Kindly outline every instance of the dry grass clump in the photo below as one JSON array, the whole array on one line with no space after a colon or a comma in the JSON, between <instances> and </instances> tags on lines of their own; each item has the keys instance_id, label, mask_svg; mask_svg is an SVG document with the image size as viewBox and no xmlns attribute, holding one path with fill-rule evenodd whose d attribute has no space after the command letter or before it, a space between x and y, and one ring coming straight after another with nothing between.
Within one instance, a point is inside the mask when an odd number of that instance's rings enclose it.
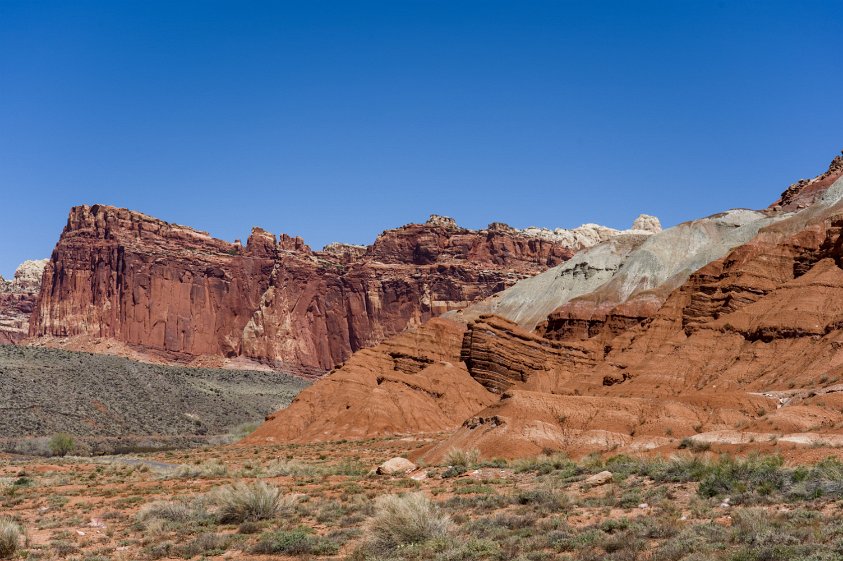
<instances>
[{"instance_id":1,"label":"dry grass clump","mask_svg":"<svg viewBox=\"0 0 843 561\"><path fill-rule=\"evenodd\" d=\"M444 459L444 464L450 466L457 466L469 468L475 465L478 461L480 454L479 450L475 449L466 450L456 449L451 449L446 455Z\"/></svg>"},{"instance_id":2,"label":"dry grass clump","mask_svg":"<svg viewBox=\"0 0 843 561\"><path fill-rule=\"evenodd\" d=\"M164 479L187 479L210 478L220 478L228 475L228 470L227 466L217 461L210 461L197 465L182 465L175 469L162 471L160 478Z\"/></svg>"},{"instance_id":3,"label":"dry grass clump","mask_svg":"<svg viewBox=\"0 0 843 561\"><path fill-rule=\"evenodd\" d=\"M24 534L22 529L19 524L12 520L4 518L0 520L0 558L11 558L19 549L24 539Z\"/></svg>"},{"instance_id":4,"label":"dry grass clump","mask_svg":"<svg viewBox=\"0 0 843 561\"><path fill-rule=\"evenodd\" d=\"M208 520L212 517L208 510L207 502L202 496L171 501L157 501L148 504L141 508L137 515L137 519L149 526L153 526L157 523L164 522L178 524L200 523Z\"/></svg>"},{"instance_id":5,"label":"dry grass clump","mask_svg":"<svg viewBox=\"0 0 843 561\"><path fill-rule=\"evenodd\" d=\"M442 513L436 505L421 492L402 495L386 495L377 498L375 505L375 514L369 523L368 529L372 540L372 545L379 549L391 550L402 546L421 543L433 539L446 537L452 529L452 519L446 514Z\"/></svg>"},{"instance_id":6,"label":"dry grass clump","mask_svg":"<svg viewBox=\"0 0 843 561\"><path fill-rule=\"evenodd\" d=\"M270 486L263 482L257 482L249 484L240 482L220 488L213 492L213 500L218 507L217 517L221 523L238 523L270 519L275 517L289 500L282 500L281 491L276 487Z\"/></svg>"},{"instance_id":7,"label":"dry grass clump","mask_svg":"<svg viewBox=\"0 0 843 561\"><path fill-rule=\"evenodd\" d=\"M151 531L173 525L183 526L192 525L204 525L252 522L274 518L283 509L291 509L297 499L290 497L283 497L279 489L262 482L248 483L240 482L220 487L206 494L172 501L156 501L141 507L136 519Z\"/></svg>"}]
</instances>

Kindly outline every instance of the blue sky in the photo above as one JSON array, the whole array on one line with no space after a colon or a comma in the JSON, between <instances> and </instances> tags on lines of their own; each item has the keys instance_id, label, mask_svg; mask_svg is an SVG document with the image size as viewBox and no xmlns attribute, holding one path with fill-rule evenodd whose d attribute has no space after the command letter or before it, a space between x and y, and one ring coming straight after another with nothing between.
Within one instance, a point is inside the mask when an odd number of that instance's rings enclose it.
<instances>
[{"instance_id":1,"label":"blue sky","mask_svg":"<svg viewBox=\"0 0 843 561\"><path fill-rule=\"evenodd\" d=\"M0 274L9 277L20 260L49 256L72 205L102 203L132 208L231 240L246 237L252 225L303 236L314 248L336 240L367 244L383 229L425 219L429 213L450 215L469 228L501 220L515 226L571 227L590 221L625 228L641 211L657 215L668 225L728 208L767 206L791 181L820 172L843 147L842 2L648 2L436 1L169 2L0 1Z\"/></svg>"}]
</instances>

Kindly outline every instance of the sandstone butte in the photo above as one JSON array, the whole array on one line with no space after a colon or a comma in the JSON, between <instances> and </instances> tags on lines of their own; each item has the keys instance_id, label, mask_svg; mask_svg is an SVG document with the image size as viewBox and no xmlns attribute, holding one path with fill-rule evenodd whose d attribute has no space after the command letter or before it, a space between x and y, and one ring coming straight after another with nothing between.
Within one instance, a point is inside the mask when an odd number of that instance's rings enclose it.
<instances>
[{"instance_id":1,"label":"sandstone butte","mask_svg":"<svg viewBox=\"0 0 843 561\"><path fill-rule=\"evenodd\" d=\"M451 448L478 449L484 457L521 457L556 449L569 452L675 450L681 440L724 445L840 447L843 438L843 161L837 156L826 173L790 186L778 201L763 211L736 210L682 224L649 237L628 233L588 248L568 261L461 310L410 329L350 358L345 364L301 393L290 407L273 415L247 440L251 443L299 442L392 435L435 434L432 444L418 453L428 460L441 459Z\"/></svg>"},{"instance_id":2,"label":"sandstone butte","mask_svg":"<svg viewBox=\"0 0 843 561\"><path fill-rule=\"evenodd\" d=\"M258 364L315 377L347 360L352 354L445 312L459 309L571 258L577 251L623 233L590 223L574 230L514 229L498 222L479 232L459 227L452 219L433 215L428 222L385 231L368 247L332 243L319 252L311 249L301 239L254 229L245 245L214 239L209 234L125 209L98 205L74 207L45 269L41 289L29 323L29 343L120 354L147 360L173 361L196 365L254 367ZM659 228L657 219L642 215L633 226L644 236Z\"/></svg>"}]
</instances>

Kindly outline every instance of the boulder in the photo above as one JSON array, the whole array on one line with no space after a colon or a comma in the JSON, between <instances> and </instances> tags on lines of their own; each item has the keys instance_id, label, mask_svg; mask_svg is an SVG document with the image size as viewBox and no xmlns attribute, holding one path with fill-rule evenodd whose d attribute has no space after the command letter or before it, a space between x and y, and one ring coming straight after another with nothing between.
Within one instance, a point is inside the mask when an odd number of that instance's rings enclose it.
<instances>
[{"instance_id":1,"label":"boulder","mask_svg":"<svg viewBox=\"0 0 843 561\"><path fill-rule=\"evenodd\" d=\"M399 475L408 473L416 469L417 467L413 462L401 457L395 457L383 463L375 470L378 475Z\"/></svg>"},{"instance_id":2,"label":"boulder","mask_svg":"<svg viewBox=\"0 0 843 561\"><path fill-rule=\"evenodd\" d=\"M596 474L592 475L584 480L583 484L587 486L600 486L608 483L613 480L613 476L612 472L608 471L603 471Z\"/></svg>"}]
</instances>

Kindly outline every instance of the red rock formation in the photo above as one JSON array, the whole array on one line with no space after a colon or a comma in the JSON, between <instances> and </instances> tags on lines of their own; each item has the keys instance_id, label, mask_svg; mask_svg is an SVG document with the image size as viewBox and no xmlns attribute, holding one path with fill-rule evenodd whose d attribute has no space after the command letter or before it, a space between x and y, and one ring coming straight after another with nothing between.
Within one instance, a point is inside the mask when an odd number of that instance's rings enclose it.
<instances>
[{"instance_id":1,"label":"red rock formation","mask_svg":"<svg viewBox=\"0 0 843 561\"><path fill-rule=\"evenodd\" d=\"M517 324L497 316L483 315L477 320L468 325L463 341L460 358L465 364L472 377L493 393L502 393L515 385L525 385L534 375L553 371L565 363L593 363L590 353L585 349L545 339L520 328Z\"/></svg>"},{"instance_id":2,"label":"red rock formation","mask_svg":"<svg viewBox=\"0 0 843 561\"><path fill-rule=\"evenodd\" d=\"M340 368L324 377L317 383L300 393L289 407L269 417L266 422L246 439L246 443L300 442L336 440L342 438L363 438L393 434L434 433L457 428L463 420L493 403L497 398L471 377L459 358L464 325L437 318L418 328L410 329L372 348L358 351Z\"/></svg>"},{"instance_id":3,"label":"red rock formation","mask_svg":"<svg viewBox=\"0 0 843 561\"><path fill-rule=\"evenodd\" d=\"M483 357L482 373L512 371L512 364L527 364L513 357L528 356L533 366L527 375L508 376L509 384L500 402L479 413L429 454L432 460L450 447L477 447L487 454L518 456L553 448L576 453L622 446L632 450L665 446L674 448L679 438L687 437L712 442L751 444L756 439L782 438L795 443L840 442L843 377L843 200L834 204L817 205L761 230L754 239L696 272L671 294L651 318L611 337L606 330L583 342L584 332L571 334L579 346L576 354L564 347L530 344L532 354L512 350L525 347L525 335L497 329L493 345L468 336L464 356L477 352ZM583 360L582 349L589 349L588 360ZM540 367L550 359L553 368Z\"/></svg>"},{"instance_id":4,"label":"red rock formation","mask_svg":"<svg viewBox=\"0 0 843 561\"><path fill-rule=\"evenodd\" d=\"M792 211L809 206L818 200L822 193L838 179L843 175L843 151L840 156L836 156L825 173L812 179L803 179L789 186L782 194L779 200L770 207L776 210Z\"/></svg>"},{"instance_id":5,"label":"red rock formation","mask_svg":"<svg viewBox=\"0 0 843 561\"><path fill-rule=\"evenodd\" d=\"M572 300L554 310L538 328L540 334L554 340L582 340L599 337L605 341L654 316L674 289L687 280L687 274L720 256L712 255L697 261L698 265L659 283L651 283L643 290L637 289L628 294L628 287L634 283L622 275L591 293ZM800 211L814 205L819 209L824 195L831 185L843 176L843 156L836 156L825 173L809 180L802 180L790 186L766 212L753 214L766 218L737 226L750 211L736 211L680 225L671 230L698 228L697 235L686 235L675 243L663 236L650 239L645 244L648 253L666 262L676 258L673 254L692 255L701 248L697 245L699 238L722 236L723 254L729 249L745 243L750 238L735 239L733 232L742 227L753 236L759 226L766 221L773 228L772 224L787 219L788 213ZM804 226L804 217L814 214L816 210L809 210L800 221L789 221L785 227L789 232L794 233ZM646 283L646 276L639 273L635 282ZM657 248L659 240L665 247ZM736 220L729 219L732 214Z\"/></svg>"},{"instance_id":6,"label":"red rock formation","mask_svg":"<svg viewBox=\"0 0 843 561\"><path fill-rule=\"evenodd\" d=\"M217 240L205 233L123 209L98 205L74 207L47 268L38 306L31 320L31 337L91 337L109 339L173 360L187 360L201 355L241 356L304 372L321 373L348 358L354 351L371 346L411 325L417 325L447 310L457 309L571 257L572 251L560 243L534 238L509 230L472 231L457 227L451 220L435 217L425 225L411 225L383 233L370 248L332 245L321 252L312 251L301 239L283 235L279 238L255 228L245 247Z\"/></svg>"},{"instance_id":7,"label":"red rock formation","mask_svg":"<svg viewBox=\"0 0 843 561\"><path fill-rule=\"evenodd\" d=\"M30 335L68 337L83 335L112 339L173 357L208 354L237 355L240 347L240 335L268 286L275 262L275 241L272 235L256 229L245 248L211 238L208 234L123 209L95 205L74 208L46 269L38 307L32 316Z\"/></svg>"},{"instance_id":8,"label":"red rock formation","mask_svg":"<svg viewBox=\"0 0 843 561\"><path fill-rule=\"evenodd\" d=\"M391 345L407 345L403 338L388 339L379 348L377 365L370 355L356 355L342 368L310 388L300 407L280 412L262 430L263 439L275 435L276 441L343 438L429 431L426 419L405 412L415 411L421 395L433 395L440 404L457 398L467 374L496 397L488 407L478 409L487 399L472 399L472 404L453 408L462 414L473 409L458 429L427 450L426 459L437 461L453 448L477 448L486 456L519 457L558 448L575 454L598 450L638 451L659 448L673 453L682 439L747 446L772 440L794 444L839 445L843 441L843 222L843 180L826 196L817 196L812 205L795 213L762 213L762 227L748 240L721 253L694 272L666 277L661 284L637 294L626 312L616 312L626 304L610 300L608 319L614 314L635 319L606 330L604 317L595 331L587 322L569 322L549 340L496 316L461 314L476 320L464 328L417 330L424 335L424 353L390 353ZM448 374L431 383L426 373L436 372L431 355L437 349L450 356ZM382 370L399 368L403 380L376 393L371 391ZM645 258L659 267L670 260L649 250L666 239L671 246L675 233L665 232L663 238L644 242ZM349 394L366 402L356 415L345 415L343 407L356 407L338 397ZM425 406L439 429L452 425L455 419ZM459 357L464 366L454 364L455 340L464 331ZM600 307L607 292L596 289L590 301ZM641 314L640 299L650 294L652 307ZM363 411L380 411L379 422L368 422ZM319 426L318 435L297 436L310 425ZM408 378L425 381L407 392ZM700 232L695 229L689 239L697 244ZM635 284L636 276L625 276L620 281ZM654 268L641 266L638 270L648 275ZM503 309L517 317L518 310L509 306ZM400 417L395 425L383 420ZM530 303L521 293L517 300Z\"/></svg>"}]
</instances>

